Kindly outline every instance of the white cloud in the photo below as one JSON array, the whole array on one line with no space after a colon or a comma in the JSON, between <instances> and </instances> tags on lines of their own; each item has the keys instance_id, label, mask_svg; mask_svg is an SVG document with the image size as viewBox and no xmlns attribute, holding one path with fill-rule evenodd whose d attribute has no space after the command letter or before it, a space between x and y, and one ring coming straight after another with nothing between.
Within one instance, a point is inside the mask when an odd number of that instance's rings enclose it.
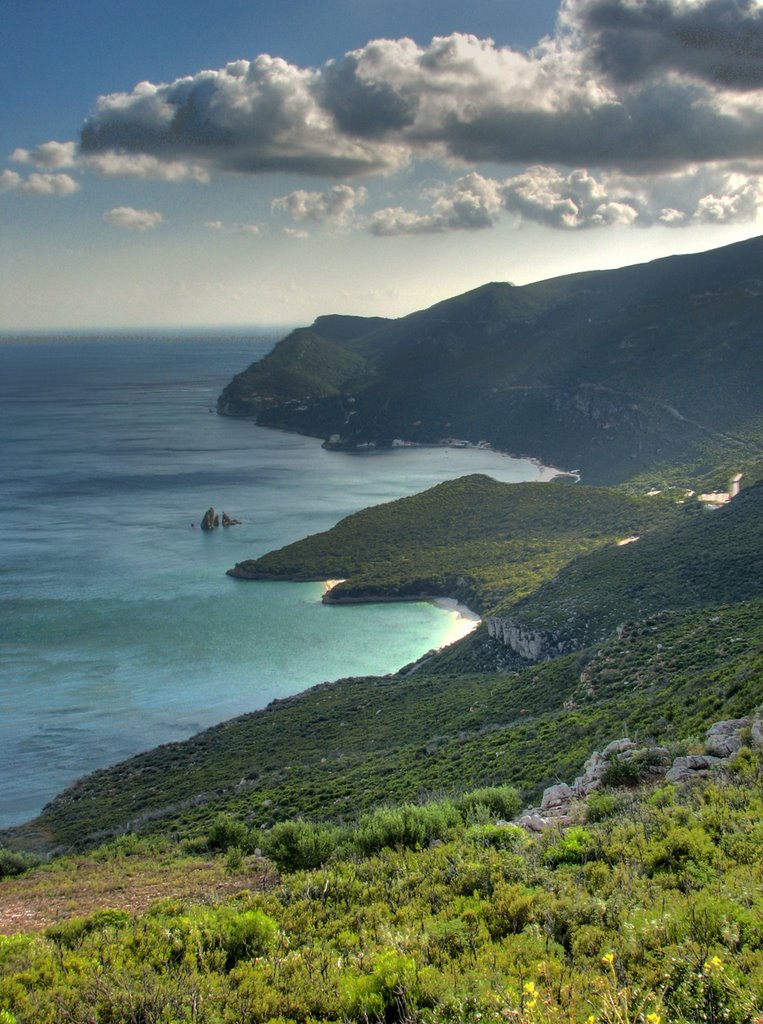
<instances>
[{"instance_id":1,"label":"white cloud","mask_svg":"<svg viewBox=\"0 0 763 1024\"><path fill-rule=\"evenodd\" d=\"M37 196L60 196L69 195L79 190L81 185L67 174L61 172L57 174L34 172L19 186L22 192Z\"/></svg>"},{"instance_id":2,"label":"white cloud","mask_svg":"<svg viewBox=\"0 0 763 1024\"><path fill-rule=\"evenodd\" d=\"M129 230L143 232L154 228L163 221L162 214L157 211L141 210L126 206L120 206L112 209L103 214L103 219L108 223Z\"/></svg>"},{"instance_id":3,"label":"white cloud","mask_svg":"<svg viewBox=\"0 0 763 1024\"><path fill-rule=\"evenodd\" d=\"M23 179L18 173L10 170L5 170L0 173L0 193L18 189L22 184Z\"/></svg>"},{"instance_id":4,"label":"white cloud","mask_svg":"<svg viewBox=\"0 0 763 1024\"><path fill-rule=\"evenodd\" d=\"M367 191L364 187L354 188L345 184L338 184L326 192L311 192L301 189L274 200L271 205L274 212L288 213L295 221L301 222L305 221L317 224L329 223L339 226L348 225L357 207L365 203L367 198Z\"/></svg>"},{"instance_id":5,"label":"white cloud","mask_svg":"<svg viewBox=\"0 0 763 1024\"><path fill-rule=\"evenodd\" d=\"M304 240L310 238L309 232L304 230L291 227L285 227L282 232L287 236L299 240Z\"/></svg>"},{"instance_id":6,"label":"white cloud","mask_svg":"<svg viewBox=\"0 0 763 1024\"><path fill-rule=\"evenodd\" d=\"M756 171L728 173L723 166L691 169L683 173L658 176L594 175L582 168L566 174L553 167L536 165L517 175L500 180L486 178L473 173L457 180L453 185L428 190L432 209L424 213L395 206L374 213L369 225L371 232L379 236L408 235L485 228L495 225L503 212L519 220L565 230L573 230L620 225L647 226L656 223L676 227L699 221L718 224L753 220L763 205L763 176Z\"/></svg>"},{"instance_id":7,"label":"white cloud","mask_svg":"<svg viewBox=\"0 0 763 1024\"><path fill-rule=\"evenodd\" d=\"M11 159L17 162L29 164L48 170L56 170L75 167L77 163L77 144L72 141L64 142L50 141L40 145L32 150L17 148L11 155Z\"/></svg>"},{"instance_id":8,"label":"white cloud","mask_svg":"<svg viewBox=\"0 0 763 1024\"><path fill-rule=\"evenodd\" d=\"M259 236L262 232L260 225L253 223L236 223L227 225L221 220L207 221L205 225L209 230L226 233L241 234L255 236Z\"/></svg>"},{"instance_id":9,"label":"white cloud","mask_svg":"<svg viewBox=\"0 0 763 1024\"><path fill-rule=\"evenodd\" d=\"M697 220L710 224L724 224L748 221L755 217L759 208L763 205L763 179L752 180L741 175L731 175L727 178L725 191L720 194L709 194L702 197L698 202L694 216Z\"/></svg>"},{"instance_id":10,"label":"white cloud","mask_svg":"<svg viewBox=\"0 0 763 1024\"><path fill-rule=\"evenodd\" d=\"M371 219L370 230L380 236L441 233L457 230L478 230L491 227L498 221L502 203L500 184L474 172L457 180L453 185L432 190L434 197L431 213L422 214L395 207L377 211Z\"/></svg>"},{"instance_id":11,"label":"white cloud","mask_svg":"<svg viewBox=\"0 0 763 1024\"><path fill-rule=\"evenodd\" d=\"M83 162L86 167L106 177L125 176L174 182L191 180L205 184L211 179L208 170L199 164L176 160L164 161L150 154L117 152L113 150L106 151L90 155L84 158Z\"/></svg>"}]
</instances>

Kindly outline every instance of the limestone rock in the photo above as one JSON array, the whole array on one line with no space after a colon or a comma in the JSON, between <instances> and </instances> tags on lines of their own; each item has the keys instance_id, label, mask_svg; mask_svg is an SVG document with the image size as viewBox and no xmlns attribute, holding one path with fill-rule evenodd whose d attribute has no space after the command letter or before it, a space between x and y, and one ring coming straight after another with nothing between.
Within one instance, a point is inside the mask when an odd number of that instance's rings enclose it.
<instances>
[{"instance_id":1,"label":"limestone rock","mask_svg":"<svg viewBox=\"0 0 763 1024\"><path fill-rule=\"evenodd\" d=\"M572 640L562 640L559 633L532 629L514 620L494 616L488 619L488 632L490 636L509 647L522 658L531 661L547 660L576 649L578 645Z\"/></svg>"},{"instance_id":2,"label":"limestone rock","mask_svg":"<svg viewBox=\"0 0 763 1024\"><path fill-rule=\"evenodd\" d=\"M575 794L574 790L564 782L545 789L541 803L541 809L546 810L568 804L574 798Z\"/></svg>"},{"instance_id":3,"label":"limestone rock","mask_svg":"<svg viewBox=\"0 0 763 1024\"><path fill-rule=\"evenodd\" d=\"M222 527L228 527L241 524L240 520L230 517L227 513L223 512L222 515Z\"/></svg>"},{"instance_id":4,"label":"limestone rock","mask_svg":"<svg viewBox=\"0 0 763 1024\"><path fill-rule=\"evenodd\" d=\"M636 744L628 738L623 738L612 741L606 746L602 752L602 757L609 760L613 755L617 755L624 757L629 754L632 756L632 752L636 750Z\"/></svg>"},{"instance_id":5,"label":"limestone rock","mask_svg":"<svg viewBox=\"0 0 763 1024\"><path fill-rule=\"evenodd\" d=\"M210 507L203 516L201 523L201 530L209 531L219 527L220 523L219 515L218 515L213 507Z\"/></svg>"},{"instance_id":6,"label":"limestone rock","mask_svg":"<svg viewBox=\"0 0 763 1024\"><path fill-rule=\"evenodd\" d=\"M723 762L721 758L710 755L689 755L676 758L664 777L667 782L681 782L706 775L710 769Z\"/></svg>"},{"instance_id":7,"label":"limestone rock","mask_svg":"<svg viewBox=\"0 0 763 1024\"><path fill-rule=\"evenodd\" d=\"M750 717L723 721L714 724L708 729L705 744L705 748L708 753L721 757L728 757L744 745L741 737L742 729L751 728L753 721Z\"/></svg>"}]
</instances>

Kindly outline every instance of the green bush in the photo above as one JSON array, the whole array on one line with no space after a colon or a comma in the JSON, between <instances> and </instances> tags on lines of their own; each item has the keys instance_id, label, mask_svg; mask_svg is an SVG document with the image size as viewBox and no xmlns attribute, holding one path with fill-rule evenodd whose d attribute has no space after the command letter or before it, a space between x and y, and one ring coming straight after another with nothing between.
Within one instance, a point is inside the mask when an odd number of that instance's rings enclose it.
<instances>
[{"instance_id":1,"label":"green bush","mask_svg":"<svg viewBox=\"0 0 763 1024\"><path fill-rule=\"evenodd\" d=\"M421 805L404 804L396 807L384 807L362 817L354 836L357 847L366 856L387 847L394 848L400 847L414 849L423 847L435 840L444 839L454 827L461 823L461 815L454 804L446 801Z\"/></svg>"},{"instance_id":2,"label":"green bush","mask_svg":"<svg viewBox=\"0 0 763 1024\"><path fill-rule=\"evenodd\" d=\"M616 798L613 794L605 792L595 792L587 797L585 812L586 814L586 822L596 822L601 821L615 814L621 806L621 801Z\"/></svg>"},{"instance_id":3,"label":"green bush","mask_svg":"<svg viewBox=\"0 0 763 1024\"><path fill-rule=\"evenodd\" d=\"M207 845L209 849L218 852L226 852L232 848L244 849L249 837L249 830L244 823L224 813L220 813L214 820L207 835Z\"/></svg>"},{"instance_id":4,"label":"green bush","mask_svg":"<svg viewBox=\"0 0 763 1024\"><path fill-rule=\"evenodd\" d=\"M581 864L590 859L593 849L593 837L590 831L581 826L573 826L554 838L546 850L544 859L546 863L552 866L563 864Z\"/></svg>"},{"instance_id":5,"label":"green bush","mask_svg":"<svg viewBox=\"0 0 763 1024\"><path fill-rule=\"evenodd\" d=\"M39 864L40 860L32 854L24 852L16 852L6 849L0 849L0 878L20 875L31 868Z\"/></svg>"},{"instance_id":6,"label":"green bush","mask_svg":"<svg viewBox=\"0 0 763 1024\"><path fill-rule=\"evenodd\" d=\"M344 836L343 830L338 827L313 823L302 819L297 819L276 824L265 835L263 842L263 850L281 871L293 871L310 869L319 867L326 862L337 847Z\"/></svg>"},{"instance_id":7,"label":"green bush","mask_svg":"<svg viewBox=\"0 0 763 1024\"><path fill-rule=\"evenodd\" d=\"M602 784L607 787L635 786L640 781L642 765L636 758L623 759L614 754L602 776Z\"/></svg>"},{"instance_id":8,"label":"green bush","mask_svg":"<svg viewBox=\"0 0 763 1024\"><path fill-rule=\"evenodd\" d=\"M517 791L513 786L503 785L504 786L485 787L468 792L459 797L456 804L464 819L468 823L473 821L479 823L479 808L486 808L492 818L507 820L514 818L521 811L521 801Z\"/></svg>"}]
</instances>

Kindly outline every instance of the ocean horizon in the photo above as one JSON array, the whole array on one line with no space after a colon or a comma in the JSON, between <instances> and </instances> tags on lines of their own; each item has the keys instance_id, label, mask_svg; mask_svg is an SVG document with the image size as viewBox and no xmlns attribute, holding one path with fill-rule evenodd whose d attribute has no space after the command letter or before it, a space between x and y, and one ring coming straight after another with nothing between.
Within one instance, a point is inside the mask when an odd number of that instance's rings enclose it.
<instances>
[{"instance_id":1,"label":"ocean horizon","mask_svg":"<svg viewBox=\"0 0 763 1024\"><path fill-rule=\"evenodd\" d=\"M47 801L80 776L160 744L183 739L204 728L329 679L392 672L453 637L455 611L432 603L325 606L321 584L240 582L225 576L230 565L329 527L349 513L475 471L508 481L540 479L542 469L532 462L478 449L410 448L363 454L324 451L320 440L257 427L252 422L216 416L215 400L232 375L266 353L278 338L274 331L195 331L12 335L0 337L0 407L3 495L0 518L4 541L0 580L3 643L0 658L0 828L32 818ZM240 525L205 534L198 525L209 505L242 521Z\"/></svg>"}]
</instances>

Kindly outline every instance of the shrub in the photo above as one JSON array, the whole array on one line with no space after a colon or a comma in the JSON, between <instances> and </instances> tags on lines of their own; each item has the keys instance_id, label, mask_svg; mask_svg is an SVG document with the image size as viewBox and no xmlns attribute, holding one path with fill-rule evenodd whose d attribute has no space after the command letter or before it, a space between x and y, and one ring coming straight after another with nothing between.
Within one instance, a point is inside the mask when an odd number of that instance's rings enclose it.
<instances>
[{"instance_id":1,"label":"shrub","mask_svg":"<svg viewBox=\"0 0 763 1024\"><path fill-rule=\"evenodd\" d=\"M435 840L445 838L452 828L461 823L461 816L453 803L445 802L417 805L405 804L395 807L383 807L362 817L355 833L355 842L362 854L369 855L387 847L395 848L400 847L412 849L423 847Z\"/></svg>"},{"instance_id":2,"label":"shrub","mask_svg":"<svg viewBox=\"0 0 763 1024\"><path fill-rule=\"evenodd\" d=\"M319 867L326 862L337 847L344 834L342 830L334 826L317 824L299 819L279 823L273 826L264 837L263 848L266 855L283 871L305 870Z\"/></svg>"},{"instance_id":3,"label":"shrub","mask_svg":"<svg viewBox=\"0 0 763 1024\"><path fill-rule=\"evenodd\" d=\"M596 822L601 821L617 813L621 805L621 801L616 798L613 794L604 792L594 792L587 798L586 805L586 822Z\"/></svg>"},{"instance_id":4,"label":"shrub","mask_svg":"<svg viewBox=\"0 0 763 1024\"><path fill-rule=\"evenodd\" d=\"M637 785L641 777L641 763L634 758L628 759L623 759L614 754L602 776L602 784L607 787L630 786Z\"/></svg>"},{"instance_id":5,"label":"shrub","mask_svg":"<svg viewBox=\"0 0 763 1024\"><path fill-rule=\"evenodd\" d=\"M503 786L485 787L465 793L457 800L456 805L467 823L478 820L478 809L483 807L487 809L491 817L509 820L515 817L521 809L520 797L516 789L512 786L504 785Z\"/></svg>"},{"instance_id":6,"label":"shrub","mask_svg":"<svg viewBox=\"0 0 763 1024\"><path fill-rule=\"evenodd\" d=\"M213 821L207 836L207 845L210 850L221 852L226 852L232 848L244 848L247 841L249 832L245 824L224 813L220 813Z\"/></svg>"},{"instance_id":7,"label":"shrub","mask_svg":"<svg viewBox=\"0 0 763 1024\"><path fill-rule=\"evenodd\" d=\"M590 832L582 826L572 826L558 836L555 842L547 848L545 855L545 862L551 866L556 866L562 864L583 864L590 856L593 849L593 838Z\"/></svg>"},{"instance_id":8,"label":"shrub","mask_svg":"<svg viewBox=\"0 0 763 1024\"><path fill-rule=\"evenodd\" d=\"M16 852L6 849L0 849L0 878L14 876L21 874L40 863L40 860L32 854L24 852Z\"/></svg>"}]
</instances>

